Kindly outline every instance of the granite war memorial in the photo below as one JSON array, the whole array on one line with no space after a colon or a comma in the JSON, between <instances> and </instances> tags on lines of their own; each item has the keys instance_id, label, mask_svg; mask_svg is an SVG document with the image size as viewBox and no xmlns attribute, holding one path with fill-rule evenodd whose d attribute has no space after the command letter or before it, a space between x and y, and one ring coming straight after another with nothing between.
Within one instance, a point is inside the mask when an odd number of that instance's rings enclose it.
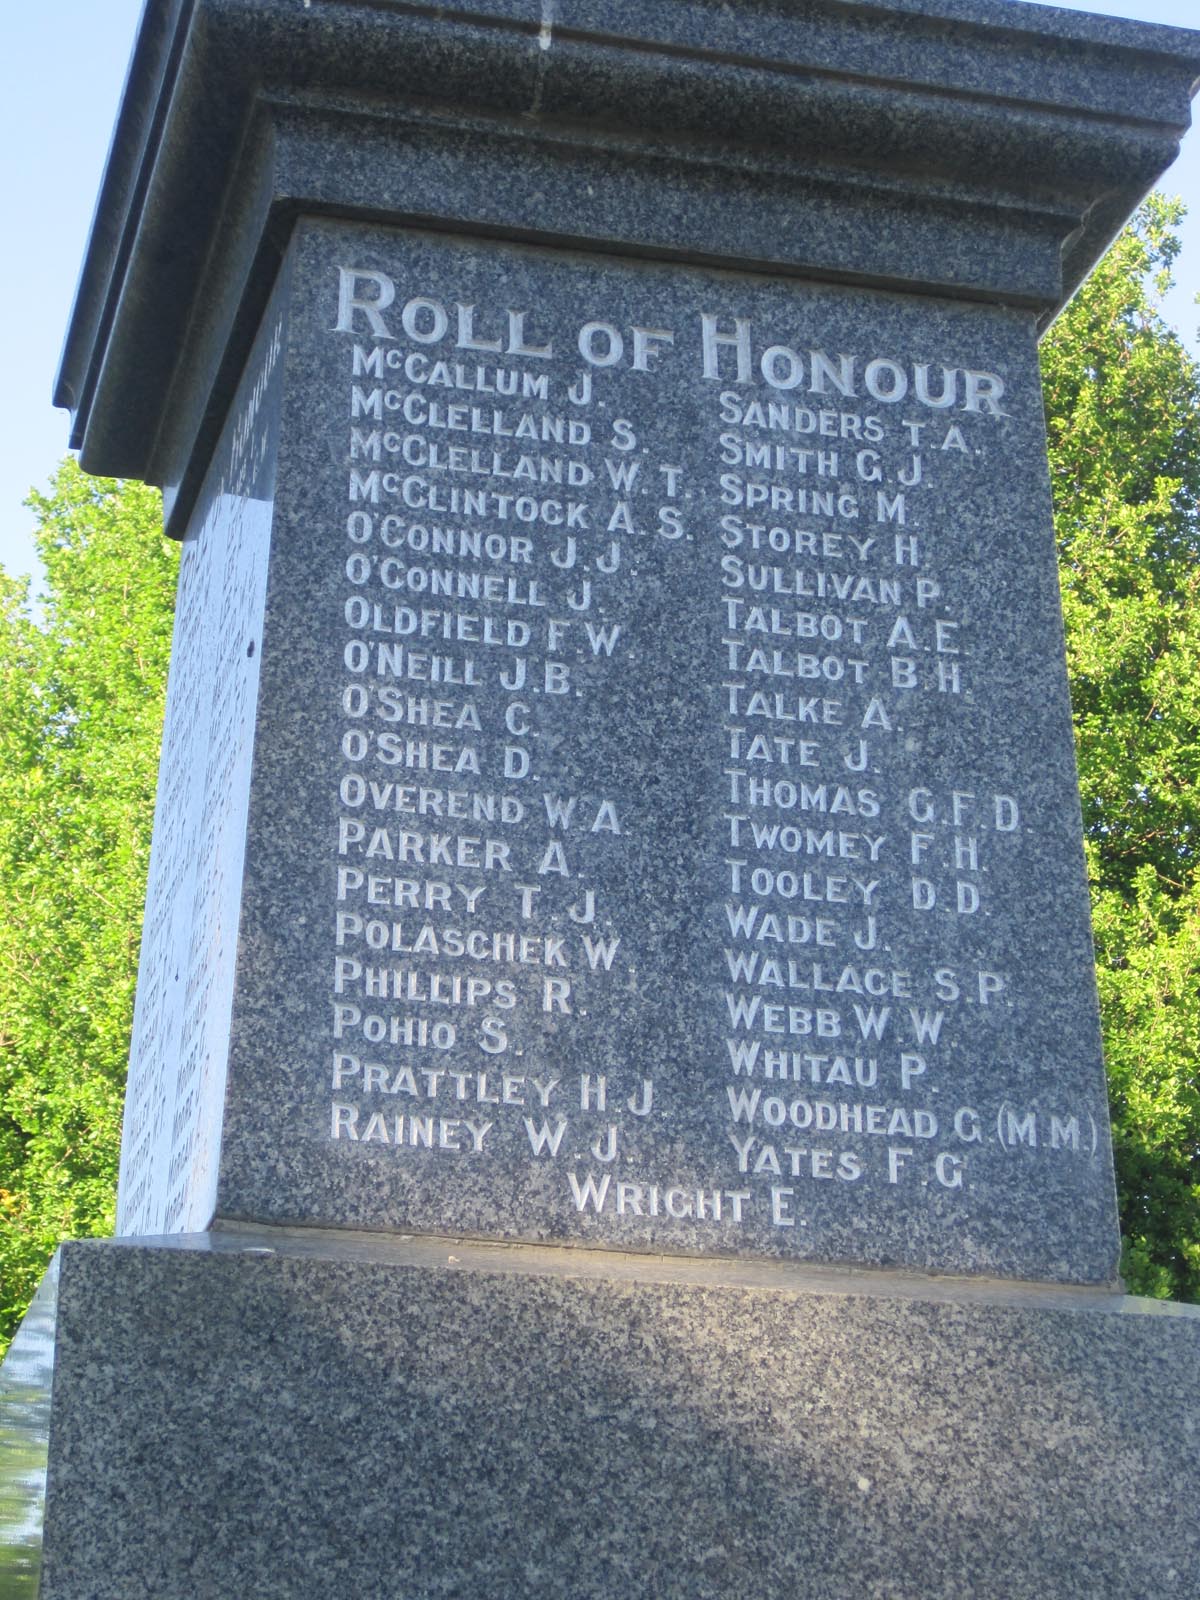
<instances>
[{"instance_id":1,"label":"granite war memorial","mask_svg":"<svg viewBox=\"0 0 1200 1600\"><path fill-rule=\"evenodd\" d=\"M808 0L723 7L704 0L477 0L457 9L352 0L151 0L144 14L58 379L85 468L159 483L183 556L113 1241L65 1244L22 1338L10 1384L50 1397L49 1460L40 1592L48 1600L194 1595L444 1597L1199 1595L1200 1315L1123 1296L1037 361L1037 339L1175 153L1200 69L1200 35L992 0Z\"/></svg>"}]
</instances>

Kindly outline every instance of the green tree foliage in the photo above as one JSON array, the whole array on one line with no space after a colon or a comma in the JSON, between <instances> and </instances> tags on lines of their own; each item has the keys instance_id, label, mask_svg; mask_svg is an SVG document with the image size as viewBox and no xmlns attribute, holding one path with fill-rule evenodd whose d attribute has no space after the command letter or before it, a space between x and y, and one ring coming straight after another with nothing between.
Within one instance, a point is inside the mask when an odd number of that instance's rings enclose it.
<instances>
[{"instance_id":1,"label":"green tree foliage","mask_svg":"<svg viewBox=\"0 0 1200 1600\"><path fill-rule=\"evenodd\" d=\"M1200 370L1158 315L1158 298L1168 285L1181 207L1156 198L1149 201L1060 319L1043 348L1047 423L1111 1103L1127 1284L1136 1293L1200 1300L1200 722Z\"/></svg>"},{"instance_id":2,"label":"green tree foliage","mask_svg":"<svg viewBox=\"0 0 1200 1600\"><path fill-rule=\"evenodd\" d=\"M70 459L61 466L48 494L29 502L41 521L36 543L47 574L42 605L31 610L26 586L0 572L0 1047L0 1348L10 1335L59 1240L111 1232L123 1090L146 873L177 560L175 548L162 538L159 496L143 485L86 477Z\"/></svg>"}]
</instances>

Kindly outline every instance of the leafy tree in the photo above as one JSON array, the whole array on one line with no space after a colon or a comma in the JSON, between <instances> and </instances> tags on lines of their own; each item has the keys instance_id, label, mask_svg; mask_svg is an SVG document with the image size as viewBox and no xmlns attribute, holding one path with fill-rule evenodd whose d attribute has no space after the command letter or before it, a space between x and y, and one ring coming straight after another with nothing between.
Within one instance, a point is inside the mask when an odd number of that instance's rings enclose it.
<instances>
[{"instance_id":1,"label":"leafy tree","mask_svg":"<svg viewBox=\"0 0 1200 1600\"><path fill-rule=\"evenodd\" d=\"M89 478L69 459L58 470L49 495L30 499L41 523L36 542L47 576L41 607L31 609L27 585L0 573L0 959L0 1346L11 1332L59 1240L111 1232L121 1113L171 623L176 552L162 537L159 496L140 484Z\"/></svg>"},{"instance_id":2,"label":"leafy tree","mask_svg":"<svg viewBox=\"0 0 1200 1600\"><path fill-rule=\"evenodd\" d=\"M1042 349L1050 456L1114 1136L1127 1285L1136 1293L1200 1300L1200 675L1200 371L1156 309L1178 249L1179 204L1152 197L1057 323Z\"/></svg>"}]
</instances>

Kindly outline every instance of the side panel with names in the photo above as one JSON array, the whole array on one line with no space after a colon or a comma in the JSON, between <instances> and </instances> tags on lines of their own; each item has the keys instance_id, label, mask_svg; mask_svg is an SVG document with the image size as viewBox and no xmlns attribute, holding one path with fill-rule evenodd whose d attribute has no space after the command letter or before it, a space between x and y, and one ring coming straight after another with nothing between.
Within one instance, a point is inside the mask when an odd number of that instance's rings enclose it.
<instances>
[{"instance_id":1,"label":"side panel with names","mask_svg":"<svg viewBox=\"0 0 1200 1600\"><path fill-rule=\"evenodd\" d=\"M118 1206L118 1232L127 1235L202 1230L211 1218L216 1189L260 660L259 648L267 574L283 348L282 289L264 320L183 547L126 1102Z\"/></svg>"}]
</instances>

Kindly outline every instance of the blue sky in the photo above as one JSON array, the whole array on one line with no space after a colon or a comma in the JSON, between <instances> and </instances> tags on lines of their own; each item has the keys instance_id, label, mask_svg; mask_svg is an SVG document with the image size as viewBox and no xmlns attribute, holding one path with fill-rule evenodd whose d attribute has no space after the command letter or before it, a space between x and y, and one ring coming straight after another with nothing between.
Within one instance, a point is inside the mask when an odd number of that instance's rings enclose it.
<instances>
[{"instance_id":1,"label":"blue sky","mask_svg":"<svg viewBox=\"0 0 1200 1600\"><path fill-rule=\"evenodd\" d=\"M36 0L5 8L5 49L0 55L0 190L10 243L0 255L0 290L9 309L5 320L3 358L6 381L0 395L0 561L12 573L33 570L32 517L21 505L31 486L43 487L66 448L68 418L51 406L50 393L142 0ZM1196 349L1200 312L1194 303L1200 288L1200 127L1161 186L1188 201L1195 213L1185 231L1178 287L1168 307L1169 317ZM1067 8L1200 28L1200 0L1090 0Z\"/></svg>"}]
</instances>

